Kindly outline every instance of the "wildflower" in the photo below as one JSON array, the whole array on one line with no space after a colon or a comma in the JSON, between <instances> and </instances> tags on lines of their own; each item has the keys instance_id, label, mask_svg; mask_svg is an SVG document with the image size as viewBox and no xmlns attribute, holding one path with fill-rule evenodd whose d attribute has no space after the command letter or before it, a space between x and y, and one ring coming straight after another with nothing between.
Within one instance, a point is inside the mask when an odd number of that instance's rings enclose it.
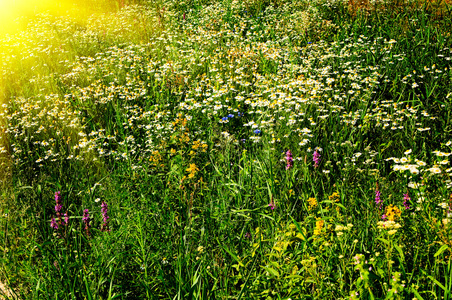
<instances>
[{"instance_id":1,"label":"wildflower","mask_svg":"<svg viewBox=\"0 0 452 300\"><path fill-rule=\"evenodd\" d=\"M61 210L62 210L61 199L61 195L60 191L56 191L58 192L55 192L55 202L56 200L55 210L58 221L58 225L62 225Z\"/></svg>"},{"instance_id":2,"label":"wildflower","mask_svg":"<svg viewBox=\"0 0 452 300\"><path fill-rule=\"evenodd\" d=\"M103 224L101 228L102 231L110 231L108 227L109 216L108 215L108 206L106 202L104 200L101 205L101 209L103 220Z\"/></svg>"},{"instance_id":3,"label":"wildflower","mask_svg":"<svg viewBox=\"0 0 452 300\"><path fill-rule=\"evenodd\" d=\"M316 222L316 226L314 230L314 235L320 235L324 224L324 220L323 220L319 218L317 218Z\"/></svg>"},{"instance_id":4,"label":"wildflower","mask_svg":"<svg viewBox=\"0 0 452 300\"><path fill-rule=\"evenodd\" d=\"M386 208L385 213L389 221L395 221L395 219L399 218L401 214L401 213L400 209L396 206L392 204Z\"/></svg>"},{"instance_id":5,"label":"wildflower","mask_svg":"<svg viewBox=\"0 0 452 300\"><path fill-rule=\"evenodd\" d=\"M188 178L193 178L195 175L197 171L198 173L199 169L196 165L197 164L193 163L191 164L190 164L189 168L186 169L186 171L190 173L188 176Z\"/></svg>"},{"instance_id":6,"label":"wildflower","mask_svg":"<svg viewBox=\"0 0 452 300\"><path fill-rule=\"evenodd\" d=\"M340 198L340 196L337 192L333 192L329 197L328 195L329 200L333 202L338 202Z\"/></svg>"},{"instance_id":7,"label":"wildflower","mask_svg":"<svg viewBox=\"0 0 452 300\"><path fill-rule=\"evenodd\" d=\"M59 270L59 266L57 261L53 261L55 262L53 264L56 269Z\"/></svg>"},{"instance_id":8,"label":"wildflower","mask_svg":"<svg viewBox=\"0 0 452 300\"><path fill-rule=\"evenodd\" d=\"M437 166L435 164L435 166L429 169L426 169L429 171L434 174L439 174L441 173L441 169Z\"/></svg>"},{"instance_id":9,"label":"wildflower","mask_svg":"<svg viewBox=\"0 0 452 300\"><path fill-rule=\"evenodd\" d=\"M317 168L319 166L320 160L320 156L321 156L317 149L316 149L313 154L314 167Z\"/></svg>"},{"instance_id":10,"label":"wildflower","mask_svg":"<svg viewBox=\"0 0 452 300\"><path fill-rule=\"evenodd\" d=\"M60 191L57 191L55 194L55 200L56 202L55 211L57 214L57 216L60 212L62 208L61 201L61 195Z\"/></svg>"},{"instance_id":11,"label":"wildflower","mask_svg":"<svg viewBox=\"0 0 452 300\"><path fill-rule=\"evenodd\" d=\"M51 222L51 228L55 229L53 230L58 230L58 225L54 217L53 219L52 217Z\"/></svg>"},{"instance_id":12,"label":"wildflower","mask_svg":"<svg viewBox=\"0 0 452 300\"><path fill-rule=\"evenodd\" d=\"M69 220L68 213L67 211L64 215L64 221L65 225L68 225Z\"/></svg>"},{"instance_id":13,"label":"wildflower","mask_svg":"<svg viewBox=\"0 0 452 300\"><path fill-rule=\"evenodd\" d=\"M85 224L85 230L87 234L88 236L89 234L89 228L90 224L89 224L90 222L89 211L90 210L86 209L84 211L83 217L82 219Z\"/></svg>"},{"instance_id":14,"label":"wildflower","mask_svg":"<svg viewBox=\"0 0 452 300\"><path fill-rule=\"evenodd\" d=\"M286 153L286 157L285 157L287 165L286 163L286 170L287 170L293 167L293 158L292 154L290 150L289 149Z\"/></svg>"},{"instance_id":15,"label":"wildflower","mask_svg":"<svg viewBox=\"0 0 452 300\"><path fill-rule=\"evenodd\" d=\"M268 206L272 209L270 210L274 210L276 207L275 203L273 199L274 198L272 198Z\"/></svg>"},{"instance_id":16,"label":"wildflower","mask_svg":"<svg viewBox=\"0 0 452 300\"><path fill-rule=\"evenodd\" d=\"M443 202L444 203L440 203L437 205L444 209L448 209L449 207L449 205L447 203Z\"/></svg>"},{"instance_id":17,"label":"wildflower","mask_svg":"<svg viewBox=\"0 0 452 300\"><path fill-rule=\"evenodd\" d=\"M409 201L411 200L407 192L405 195L404 193L404 199L403 197L404 201L403 204L406 210L409 210L410 209L409 205Z\"/></svg>"},{"instance_id":18,"label":"wildflower","mask_svg":"<svg viewBox=\"0 0 452 300\"><path fill-rule=\"evenodd\" d=\"M257 129L256 130L255 128L254 133L258 135L259 134L261 133L261 130Z\"/></svg>"},{"instance_id":19,"label":"wildflower","mask_svg":"<svg viewBox=\"0 0 452 300\"><path fill-rule=\"evenodd\" d=\"M307 209L311 210L317 206L317 200L315 198L311 197L312 198L308 198L308 201L307 199L309 206L309 208Z\"/></svg>"},{"instance_id":20,"label":"wildflower","mask_svg":"<svg viewBox=\"0 0 452 300\"><path fill-rule=\"evenodd\" d=\"M377 189L375 192L375 202L378 206L379 204L379 208L381 211L382 206L382 202L380 197L381 195L380 191Z\"/></svg>"}]
</instances>

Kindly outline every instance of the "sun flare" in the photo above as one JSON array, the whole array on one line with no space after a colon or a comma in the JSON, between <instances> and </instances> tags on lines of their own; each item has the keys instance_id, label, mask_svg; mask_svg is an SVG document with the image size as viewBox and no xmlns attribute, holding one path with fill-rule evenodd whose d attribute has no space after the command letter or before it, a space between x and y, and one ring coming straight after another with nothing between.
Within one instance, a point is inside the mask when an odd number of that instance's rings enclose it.
<instances>
[{"instance_id":1,"label":"sun flare","mask_svg":"<svg viewBox=\"0 0 452 300\"><path fill-rule=\"evenodd\" d=\"M0 34L11 33L21 29L19 23L19 17L30 17L43 12L49 12L55 15L66 13L76 1L64 0L0 0Z\"/></svg>"}]
</instances>

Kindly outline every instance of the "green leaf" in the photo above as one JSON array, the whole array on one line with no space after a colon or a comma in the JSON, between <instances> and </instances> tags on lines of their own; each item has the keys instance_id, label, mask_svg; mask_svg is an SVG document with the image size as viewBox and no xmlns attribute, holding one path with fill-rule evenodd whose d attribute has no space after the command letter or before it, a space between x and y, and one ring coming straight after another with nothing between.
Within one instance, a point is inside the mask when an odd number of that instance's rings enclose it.
<instances>
[{"instance_id":1,"label":"green leaf","mask_svg":"<svg viewBox=\"0 0 452 300\"><path fill-rule=\"evenodd\" d=\"M448 245L444 244L445 245L442 245L438 251L434 254L434 257L436 257L443 253L443 252L449 248Z\"/></svg>"},{"instance_id":2,"label":"green leaf","mask_svg":"<svg viewBox=\"0 0 452 300\"><path fill-rule=\"evenodd\" d=\"M279 272L274 269L270 267L264 267L265 270L273 276L279 278L280 275Z\"/></svg>"},{"instance_id":3,"label":"green leaf","mask_svg":"<svg viewBox=\"0 0 452 300\"><path fill-rule=\"evenodd\" d=\"M390 244L391 243L387 240L383 238L377 238L377 240L379 240L389 246Z\"/></svg>"},{"instance_id":4,"label":"green leaf","mask_svg":"<svg viewBox=\"0 0 452 300\"><path fill-rule=\"evenodd\" d=\"M93 299L91 293L86 277L84 275L84 281L86 289L86 293L87 293L86 295L88 299L88 300L92 300Z\"/></svg>"},{"instance_id":5,"label":"green leaf","mask_svg":"<svg viewBox=\"0 0 452 300\"><path fill-rule=\"evenodd\" d=\"M445 291L447 291L446 287L443 285L438 281L434 278L432 276L428 275L427 277L430 279L441 288Z\"/></svg>"},{"instance_id":6,"label":"green leaf","mask_svg":"<svg viewBox=\"0 0 452 300\"><path fill-rule=\"evenodd\" d=\"M233 257L238 263L241 267L244 267L244 265L240 259L232 252L228 249L224 247L222 248L232 256L230 257ZM219 241L218 242L220 245Z\"/></svg>"},{"instance_id":7,"label":"green leaf","mask_svg":"<svg viewBox=\"0 0 452 300\"><path fill-rule=\"evenodd\" d=\"M424 299L413 287L411 290L418 300L424 300Z\"/></svg>"},{"instance_id":8,"label":"green leaf","mask_svg":"<svg viewBox=\"0 0 452 300\"><path fill-rule=\"evenodd\" d=\"M402 261L406 260L405 259L403 251L398 245L394 245L395 248L398 252L400 256Z\"/></svg>"}]
</instances>

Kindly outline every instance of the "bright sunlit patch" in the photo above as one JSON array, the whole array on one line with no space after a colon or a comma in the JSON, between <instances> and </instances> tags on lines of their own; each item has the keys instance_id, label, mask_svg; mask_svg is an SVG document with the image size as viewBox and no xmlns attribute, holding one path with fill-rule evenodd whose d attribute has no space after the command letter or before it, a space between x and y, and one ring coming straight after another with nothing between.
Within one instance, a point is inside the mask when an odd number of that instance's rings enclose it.
<instances>
[{"instance_id":1,"label":"bright sunlit patch","mask_svg":"<svg viewBox=\"0 0 452 300\"><path fill-rule=\"evenodd\" d=\"M13 23L16 15L15 2L15 0L9 1L11 0L0 0L0 33L8 32L12 30L12 29L16 27Z\"/></svg>"},{"instance_id":2,"label":"bright sunlit patch","mask_svg":"<svg viewBox=\"0 0 452 300\"><path fill-rule=\"evenodd\" d=\"M43 12L48 12L55 15L59 15L66 14L74 5L72 4L77 2L76 1L66 0L0 0L0 35L7 33L13 33L21 29L20 26L19 18L24 17L32 17Z\"/></svg>"}]
</instances>

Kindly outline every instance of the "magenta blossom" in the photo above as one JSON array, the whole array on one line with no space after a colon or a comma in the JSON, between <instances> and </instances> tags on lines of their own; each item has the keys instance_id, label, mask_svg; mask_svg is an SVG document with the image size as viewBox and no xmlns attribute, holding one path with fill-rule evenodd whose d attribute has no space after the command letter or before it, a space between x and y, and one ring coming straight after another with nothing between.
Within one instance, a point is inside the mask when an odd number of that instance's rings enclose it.
<instances>
[{"instance_id":1,"label":"magenta blossom","mask_svg":"<svg viewBox=\"0 0 452 300\"><path fill-rule=\"evenodd\" d=\"M321 155L320 154L317 149L316 149L313 154L314 167L317 168L319 166L320 160Z\"/></svg>"},{"instance_id":2,"label":"magenta blossom","mask_svg":"<svg viewBox=\"0 0 452 300\"><path fill-rule=\"evenodd\" d=\"M375 193L375 202L378 206L379 204L379 208L381 211L382 207L382 201L380 197L381 197L381 194L379 190L376 190Z\"/></svg>"},{"instance_id":3,"label":"magenta blossom","mask_svg":"<svg viewBox=\"0 0 452 300\"><path fill-rule=\"evenodd\" d=\"M404 199L403 197L404 201L403 204L406 210L409 210L410 209L409 205L409 201L411 200L408 193L407 193L405 194L404 195Z\"/></svg>"},{"instance_id":4,"label":"magenta blossom","mask_svg":"<svg viewBox=\"0 0 452 300\"><path fill-rule=\"evenodd\" d=\"M288 170L293 167L293 158L292 154L290 150L289 149L286 153L286 157L285 157L287 165L286 163L286 170Z\"/></svg>"},{"instance_id":5,"label":"magenta blossom","mask_svg":"<svg viewBox=\"0 0 452 300\"><path fill-rule=\"evenodd\" d=\"M64 215L64 222L67 227L69 220L69 218L67 211Z\"/></svg>"},{"instance_id":6,"label":"magenta blossom","mask_svg":"<svg viewBox=\"0 0 452 300\"><path fill-rule=\"evenodd\" d=\"M103 224L101 228L102 231L110 231L108 225L109 220L108 211L108 206L106 202L104 200L101 205L101 209L103 220Z\"/></svg>"},{"instance_id":7,"label":"magenta blossom","mask_svg":"<svg viewBox=\"0 0 452 300\"><path fill-rule=\"evenodd\" d=\"M55 199L56 203L55 208L55 213L56 211L58 218L59 216L59 215L62 209L61 200L61 193L62 192L59 191L55 192Z\"/></svg>"},{"instance_id":8,"label":"magenta blossom","mask_svg":"<svg viewBox=\"0 0 452 300\"><path fill-rule=\"evenodd\" d=\"M271 200L268 206L269 206L271 210L274 210L276 207L275 203L272 198Z\"/></svg>"},{"instance_id":9,"label":"magenta blossom","mask_svg":"<svg viewBox=\"0 0 452 300\"><path fill-rule=\"evenodd\" d=\"M90 222L89 210L87 209L85 209L84 212L83 217L82 219L85 224L85 230L88 236L89 236L89 232Z\"/></svg>"},{"instance_id":10,"label":"magenta blossom","mask_svg":"<svg viewBox=\"0 0 452 300\"><path fill-rule=\"evenodd\" d=\"M58 230L58 225L54 217L53 219L52 217L51 222L51 226L50 224L51 228L53 228L54 230Z\"/></svg>"}]
</instances>

